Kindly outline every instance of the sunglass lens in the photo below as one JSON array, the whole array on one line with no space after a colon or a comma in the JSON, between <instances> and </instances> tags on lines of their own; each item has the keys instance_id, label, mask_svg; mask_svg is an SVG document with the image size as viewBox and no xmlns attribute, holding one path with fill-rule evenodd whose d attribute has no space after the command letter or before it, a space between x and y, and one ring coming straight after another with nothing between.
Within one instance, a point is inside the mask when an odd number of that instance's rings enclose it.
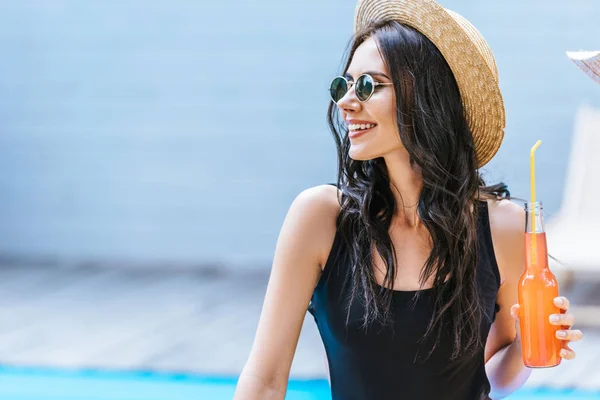
<instances>
[{"instance_id":1,"label":"sunglass lens","mask_svg":"<svg viewBox=\"0 0 600 400\"><path fill-rule=\"evenodd\" d=\"M330 88L330 94L333 101L337 103L348 91L348 87L347 82L344 78L340 77L333 78Z\"/></svg>"},{"instance_id":2,"label":"sunglass lens","mask_svg":"<svg viewBox=\"0 0 600 400\"><path fill-rule=\"evenodd\" d=\"M370 75L362 75L357 79L355 89L357 98L362 101L368 100L372 94L374 89L374 84L373 79Z\"/></svg>"}]
</instances>

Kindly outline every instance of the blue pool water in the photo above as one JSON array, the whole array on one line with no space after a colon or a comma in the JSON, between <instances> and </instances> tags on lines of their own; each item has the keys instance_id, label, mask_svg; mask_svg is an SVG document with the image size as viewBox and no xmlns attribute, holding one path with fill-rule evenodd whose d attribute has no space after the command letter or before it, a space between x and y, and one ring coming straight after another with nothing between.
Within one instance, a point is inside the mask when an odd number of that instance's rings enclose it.
<instances>
[{"instance_id":1,"label":"blue pool water","mask_svg":"<svg viewBox=\"0 0 600 400\"><path fill-rule=\"evenodd\" d=\"M148 372L113 372L90 370L66 370L34 368L0 367L0 400L201 400L232 400L236 382L236 378L225 378L207 377L185 374L171 374ZM600 393L582 392L570 390L523 389L508 398L512 400L539 400L543 399L600 400ZM313 380L307 381L291 380L286 400L330 400L328 382L321 380Z\"/></svg>"}]
</instances>

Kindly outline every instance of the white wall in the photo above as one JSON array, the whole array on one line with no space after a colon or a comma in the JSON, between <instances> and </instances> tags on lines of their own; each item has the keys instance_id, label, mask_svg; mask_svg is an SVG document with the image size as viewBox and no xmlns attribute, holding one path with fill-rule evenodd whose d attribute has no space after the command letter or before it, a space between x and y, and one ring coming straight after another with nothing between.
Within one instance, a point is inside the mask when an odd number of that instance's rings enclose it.
<instances>
[{"instance_id":1,"label":"white wall","mask_svg":"<svg viewBox=\"0 0 600 400\"><path fill-rule=\"evenodd\" d=\"M268 268L281 222L291 201L301 189L335 179L335 149L325 123L328 81L339 72L341 57L352 28L355 1L191 1L141 1L11 0L0 2L0 244L0 258L69 260L76 262L124 262L130 265L230 265L236 268ZM600 88L569 63L563 51L600 47L600 28L591 16L600 14L600 1L470 1L448 0L441 3L462 13L480 29L496 53L508 114L507 138L496 160L490 165L491 177L508 180L515 195L528 196L528 150L539 137L545 142L538 153L539 195L550 213L559 208L575 108L584 100L600 106Z\"/></svg>"}]
</instances>

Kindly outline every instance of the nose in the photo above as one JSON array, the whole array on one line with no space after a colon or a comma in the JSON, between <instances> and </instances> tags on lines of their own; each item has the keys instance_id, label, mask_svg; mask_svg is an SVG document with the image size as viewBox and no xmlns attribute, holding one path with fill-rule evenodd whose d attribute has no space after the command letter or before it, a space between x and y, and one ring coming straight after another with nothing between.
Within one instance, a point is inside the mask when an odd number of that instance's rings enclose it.
<instances>
[{"instance_id":1,"label":"nose","mask_svg":"<svg viewBox=\"0 0 600 400\"><path fill-rule=\"evenodd\" d=\"M341 99L336 103L340 110L347 112L356 112L361 106L360 102L356 96L354 88L356 86L353 84Z\"/></svg>"}]
</instances>

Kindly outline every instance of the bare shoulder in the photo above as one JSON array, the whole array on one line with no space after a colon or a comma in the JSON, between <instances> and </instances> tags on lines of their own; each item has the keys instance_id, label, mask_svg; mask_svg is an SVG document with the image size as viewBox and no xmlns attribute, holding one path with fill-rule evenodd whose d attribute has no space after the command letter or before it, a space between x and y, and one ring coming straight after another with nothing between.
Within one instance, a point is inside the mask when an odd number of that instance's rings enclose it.
<instances>
[{"instance_id":1,"label":"bare shoulder","mask_svg":"<svg viewBox=\"0 0 600 400\"><path fill-rule=\"evenodd\" d=\"M336 220L340 210L339 195L339 191L335 186L329 185L320 185L308 188L299 193L290 207L288 214L288 218L292 223L296 223L298 228L297 234L303 236L299 239L307 239L314 243L319 243L317 256L320 267L323 267L328 257L336 232Z\"/></svg>"},{"instance_id":2,"label":"bare shoulder","mask_svg":"<svg viewBox=\"0 0 600 400\"><path fill-rule=\"evenodd\" d=\"M506 229L514 229L518 227L519 230L524 230L525 214L524 208L510 200L503 199L501 200L488 200L488 207L490 216L490 220L494 219L496 223L500 225L499 228Z\"/></svg>"},{"instance_id":3,"label":"bare shoulder","mask_svg":"<svg viewBox=\"0 0 600 400\"><path fill-rule=\"evenodd\" d=\"M510 200L503 199L501 200L488 200L489 217L495 256L498 263L501 277L503 282L508 275L516 275L522 272L524 257L524 241L525 213L524 208Z\"/></svg>"},{"instance_id":4,"label":"bare shoulder","mask_svg":"<svg viewBox=\"0 0 600 400\"><path fill-rule=\"evenodd\" d=\"M308 188L299 193L295 200L304 206L308 207L310 210L332 214L336 217L339 211L339 190L333 185L324 184Z\"/></svg>"}]
</instances>

